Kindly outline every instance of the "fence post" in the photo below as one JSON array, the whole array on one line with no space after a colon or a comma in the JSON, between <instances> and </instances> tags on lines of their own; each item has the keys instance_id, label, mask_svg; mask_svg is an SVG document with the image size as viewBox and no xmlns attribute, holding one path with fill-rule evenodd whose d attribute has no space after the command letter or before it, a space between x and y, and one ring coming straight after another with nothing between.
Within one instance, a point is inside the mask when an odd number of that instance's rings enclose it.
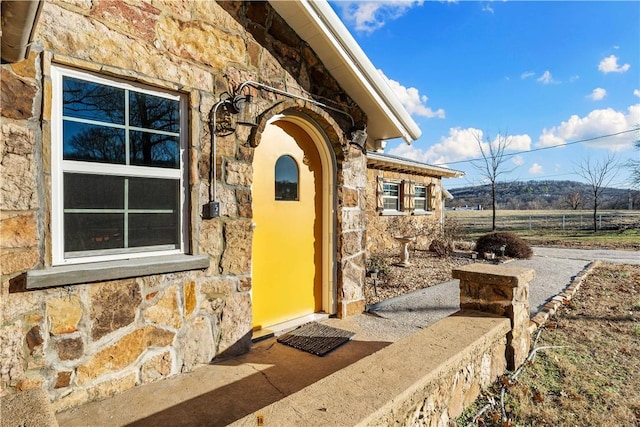
<instances>
[{"instance_id":1,"label":"fence post","mask_svg":"<svg viewBox=\"0 0 640 427\"><path fill-rule=\"evenodd\" d=\"M565 230L565 216L563 213L562 220L562 229Z\"/></svg>"},{"instance_id":2,"label":"fence post","mask_svg":"<svg viewBox=\"0 0 640 427\"><path fill-rule=\"evenodd\" d=\"M532 222L531 215L529 215L529 230L532 230Z\"/></svg>"},{"instance_id":3,"label":"fence post","mask_svg":"<svg viewBox=\"0 0 640 427\"><path fill-rule=\"evenodd\" d=\"M529 304L529 283L535 276L535 270L524 268L498 266L487 264L469 264L456 269L452 270L452 277L460 280L460 309L476 310L495 314L509 318L511 322L511 330L507 336L507 369L516 370L526 359L529 353L530 339L529 327L530 323Z\"/></svg>"},{"instance_id":4,"label":"fence post","mask_svg":"<svg viewBox=\"0 0 640 427\"><path fill-rule=\"evenodd\" d=\"M602 229L602 214L600 214L599 217L599 229Z\"/></svg>"}]
</instances>

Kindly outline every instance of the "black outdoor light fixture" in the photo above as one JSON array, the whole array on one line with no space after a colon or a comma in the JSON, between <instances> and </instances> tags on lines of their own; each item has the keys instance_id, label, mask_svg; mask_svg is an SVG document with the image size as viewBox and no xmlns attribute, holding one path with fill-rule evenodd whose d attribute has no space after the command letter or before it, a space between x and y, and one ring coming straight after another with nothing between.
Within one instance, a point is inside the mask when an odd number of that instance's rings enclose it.
<instances>
[{"instance_id":1,"label":"black outdoor light fixture","mask_svg":"<svg viewBox=\"0 0 640 427\"><path fill-rule=\"evenodd\" d=\"M212 123L215 123L215 131L214 135L224 136L232 133L236 130L233 124L233 117L237 116L235 121L237 125L255 126L251 105L252 107L253 96L249 94L244 95L240 94L232 96L226 94L227 98L222 99L215 104L211 114Z\"/></svg>"},{"instance_id":2,"label":"black outdoor light fixture","mask_svg":"<svg viewBox=\"0 0 640 427\"><path fill-rule=\"evenodd\" d=\"M363 122L358 122L353 126L349 132L350 136L349 140L349 144L355 146L361 150L363 154L366 154L366 143L367 139L366 124Z\"/></svg>"},{"instance_id":3,"label":"black outdoor light fixture","mask_svg":"<svg viewBox=\"0 0 640 427\"><path fill-rule=\"evenodd\" d=\"M216 172L217 168L216 161L216 138L218 135L222 136L229 135L235 131L233 124L233 116L237 116L235 125L256 126L252 114L251 107L253 99L251 94L242 95L238 89L238 94L231 96L227 94L227 97L217 102L213 107L210 113L211 141L209 181L209 199L207 203L202 206L202 219L212 219L220 216L220 205L216 198Z\"/></svg>"},{"instance_id":4,"label":"black outdoor light fixture","mask_svg":"<svg viewBox=\"0 0 640 427\"><path fill-rule=\"evenodd\" d=\"M202 219L212 219L220 216L220 205L216 198L216 136L226 136L235 132L234 117L236 126L241 125L253 127L257 126L256 115L253 110L253 96L249 94L243 94L245 87L251 87L258 89L263 89L277 94L311 103L325 109L347 116L351 122L351 128L345 136L350 145L357 146L366 156L366 143L367 139L366 124L361 121L356 123L350 114L340 109L329 106L314 99L287 92L264 84L252 81L245 81L238 86L234 96L227 93L212 107L210 114L211 142L209 179L209 201L202 206Z\"/></svg>"}]
</instances>

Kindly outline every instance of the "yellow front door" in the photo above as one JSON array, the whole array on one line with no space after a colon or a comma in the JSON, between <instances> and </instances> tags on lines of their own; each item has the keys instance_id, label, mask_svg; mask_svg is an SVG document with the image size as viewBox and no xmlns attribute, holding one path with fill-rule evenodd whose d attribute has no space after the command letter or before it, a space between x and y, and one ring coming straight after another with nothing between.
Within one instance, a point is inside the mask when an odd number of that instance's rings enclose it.
<instances>
[{"instance_id":1,"label":"yellow front door","mask_svg":"<svg viewBox=\"0 0 640 427\"><path fill-rule=\"evenodd\" d=\"M253 211L255 225L252 260L252 296L254 329L259 329L317 312L322 309L322 242L321 199L322 183L320 158L314 143L306 132L296 125L285 121L278 121L265 127L260 143L254 152Z\"/></svg>"}]
</instances>

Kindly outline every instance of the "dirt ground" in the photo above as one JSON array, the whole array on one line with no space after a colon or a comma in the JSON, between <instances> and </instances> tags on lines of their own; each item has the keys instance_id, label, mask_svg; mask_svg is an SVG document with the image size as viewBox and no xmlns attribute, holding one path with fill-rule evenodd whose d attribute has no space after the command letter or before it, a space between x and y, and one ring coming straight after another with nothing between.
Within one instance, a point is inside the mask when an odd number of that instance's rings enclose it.
<instances>
[{"instance_id":1,"label":"dirt ground","mask_svg":"<svg viewBox=\"0 0 640 427\"><path fill-rule=\"evenodd\" d=\"M476 423L483 426L640 426L640 315L640 266L603 264L594 269L583 282L573 299L565 302L564 306L542 329L533 348L539 348L533 361L527 364L514 381L506 375L503 382L490 390L458 420L458 425L466 425L491 398L495 403ZM503 410L500 397L503 384L506 390Z\"/></svg>"},{"instance_id":2,"label":"dirt ground","mask_svg":"<svg viewBox=\"0 0 640 427\"><path fill-rule=\"evenodd\" d=\"M448 257L441 258L426 250L417 249L411 250L409 260L412 266L406 267L397 265L401 259L399 251L374 254L374 261L380 270L374 288L374 278L366 277L365 296L367 304L373 304L391 298L451 280L451 271L455 268L473 262L469 253L457 252Z\"/></svg>"}]
</instances>

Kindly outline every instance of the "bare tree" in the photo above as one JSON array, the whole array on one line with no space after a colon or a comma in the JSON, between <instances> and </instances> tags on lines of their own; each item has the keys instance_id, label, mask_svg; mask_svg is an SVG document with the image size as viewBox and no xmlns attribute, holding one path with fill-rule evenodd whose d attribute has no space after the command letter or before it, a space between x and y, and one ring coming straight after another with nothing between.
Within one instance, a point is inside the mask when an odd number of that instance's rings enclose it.
<instances>
[{"instance_id":1,"label":"bare tree","mask_svg":"<svg viewBox=\"0 0 640 427\"><path fill-rule=\"evenodd\" d=\"M509 157L505 152L513 141L511 136L498 133L497 137L492 141L488 134L485 141L483 141L481 132L476 132L475 137L482 155L482 159L472 162L473 167L477 169L483 177L490 183L491 189L492 217L492 230L496 231L496 202L497 198L496 189L496 185L500 177L513 171L516 167L509 169L505 169L505 163Z\"/></svg>"},{"instance_id":2,"label":"bare tree","mask_svg":"<svg viewBox=\"0 0 640 427\"><path fill-rule=\"evenodd\" d=\"M578 210L582 204L582 198L580 193L576 191L571 193L566 197L565 203L573 210Z\"/></svg>"},{"instance_id":3,"label":"bare tree","mask_svg":"<svg viewBox=\"0 0 640 427\"><path fill-rule=\"evenodd\" d=\"M629 160L628 165L631 169L631 177L632 185L640 189L640 155L638 156L639 160ZM640 153L640 139L635 141L634 145L636 150ZM638 127L639 132L640 131L640 127Z\"/></svg>"},{"instance_id":4,"label":"bare tree","mask_svg":"<svg viewBox=\"0 0 640 427\"><path fill-rule=\"evenodd\" d=\"M597 212L600 202L600 197L603 191L611 182L618 172L617 158L613 155L609 155L601 161L593 161L589 158L575 165L575 173L585 179L591 188L593 200L593 230L597 233Z\"/></svg>"}]
</instances>

